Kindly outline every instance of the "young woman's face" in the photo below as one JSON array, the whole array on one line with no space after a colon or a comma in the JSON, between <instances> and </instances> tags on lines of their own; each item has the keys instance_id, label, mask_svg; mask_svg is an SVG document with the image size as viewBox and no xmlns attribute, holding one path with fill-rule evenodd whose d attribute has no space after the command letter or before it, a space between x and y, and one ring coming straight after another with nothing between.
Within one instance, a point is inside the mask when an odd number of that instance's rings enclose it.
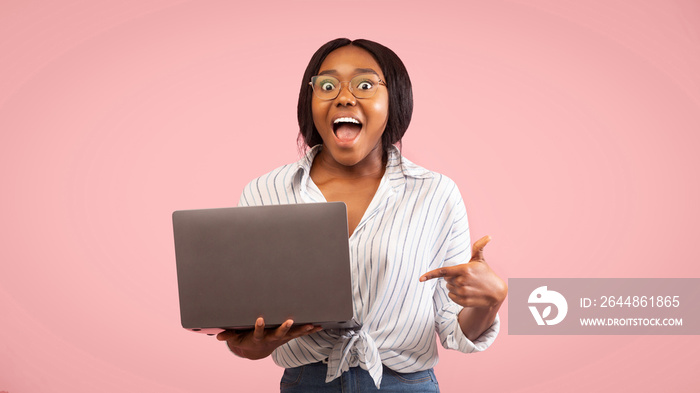
<instances>
[{"instance_id":1,"label":"young woman's face","mask_svg":"<svg viewBox=\"0 0 700 393\"><path fill-rule=\"evenodd\" d=\"M387 124L389 104L388 92L386 86L380 84L373 96L368 98L356 98L348 88L349 82L354 76L374 73L383 81L385 80L381 68L369 52L359 47L349 45L337 49L330 53L322 63L318 75L331 75L341 82L341 88L337 98L330 100L323 100L314 95L312 99L312 113L315 126L323 140L324 147L322 154L330 156L335 163L350 167L365 163L370 164L382 159L383 153L381 138ZM354 119L351 123L347 118Z\"/></svg>"}]
</instances>

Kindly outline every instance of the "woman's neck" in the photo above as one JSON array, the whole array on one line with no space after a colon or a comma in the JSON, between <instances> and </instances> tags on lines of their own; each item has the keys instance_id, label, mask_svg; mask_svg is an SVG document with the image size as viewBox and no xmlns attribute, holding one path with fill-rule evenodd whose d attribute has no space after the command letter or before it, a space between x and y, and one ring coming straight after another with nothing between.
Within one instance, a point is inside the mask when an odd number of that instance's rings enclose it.
<instances>
[{"instance_id":1,"label":"woman's neck","mask_svg":"<svg viewBox=\"0 0 700 393\"><path fill-rule=\"evenodd\" d=\"M350 166L344 165L338 162L323 148L315 157L311 169L311 175L314 180L319 180L329 178L333 178L337 180L348 180L366 178L380 179L384 173L386 165L387 155L383 148L380 146L369 153L363 160L354 165Z\"/></svg>"}]
</instances>

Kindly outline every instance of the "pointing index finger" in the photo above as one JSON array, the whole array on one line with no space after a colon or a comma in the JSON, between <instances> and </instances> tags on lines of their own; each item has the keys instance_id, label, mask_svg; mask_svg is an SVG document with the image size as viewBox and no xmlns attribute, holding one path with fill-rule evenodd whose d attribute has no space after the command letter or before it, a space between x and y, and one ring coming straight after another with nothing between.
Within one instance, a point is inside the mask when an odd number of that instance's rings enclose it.
<instances>
[{"instance_id":1,"label":"pointing index finger","mask_svg":"<svg viewBox=\"0 0 700 393\"><path fill-rule=\"evenodd\" d=\"M433 270L426 273L420 277L419 281L424 282L431 279L445 277L450 277L459 275L458 266L452 266L450 267L444 267Z\"/></svg>"}]
</instances>

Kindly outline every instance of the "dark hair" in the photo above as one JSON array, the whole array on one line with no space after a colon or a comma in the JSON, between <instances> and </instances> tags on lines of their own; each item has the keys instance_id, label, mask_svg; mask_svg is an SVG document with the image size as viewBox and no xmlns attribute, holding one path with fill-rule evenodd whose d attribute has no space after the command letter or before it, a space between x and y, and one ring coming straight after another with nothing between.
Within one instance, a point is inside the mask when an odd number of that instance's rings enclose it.
<instances>
[{"instance_id":1,"label":"dark hair","mask_svg":"<svg viewBox=\"0 0 700 393\"><path fill-rule=\"evenodd\" d=\"M369 52L379 64L384 75L389 97L389 111L387 124L382 137L382 145L385 151L392 145L400 142L408 127L412 116L413 104L412 87L408 73L402 61L392 50L378 43L364 39L350 40L346 38L339 38L326 43L317 50L312 57L306 69L302 80L297 109L297 114L300 131L298 140L300 147L304 144L309 147L324 143L314 124L311 106L313 91L308 82L318 73L322 63L330 52L343 46L352 45L359 47Z\"/></svg>"}]
</instances>

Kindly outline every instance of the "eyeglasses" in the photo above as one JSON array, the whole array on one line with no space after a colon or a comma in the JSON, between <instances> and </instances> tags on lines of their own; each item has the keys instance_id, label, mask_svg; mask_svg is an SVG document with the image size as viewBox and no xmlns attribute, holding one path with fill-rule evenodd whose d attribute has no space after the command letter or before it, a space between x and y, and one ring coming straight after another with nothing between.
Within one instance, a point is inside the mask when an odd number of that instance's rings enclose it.
<instances>
[{"instance_id":1,"label":"eyeglasses","mask_svg":"<svg viewBox=\"0 0 700 393\"><path fill-rule=\"evenodd\" d=\"M348 89L358 99L370 98L374 96L380 84L386 86L386 83L380 79L378 75L374 74L361 74L354 77L348 82L342 82L330 75L320 75L312 77L309 84L312 88L316 97L322 100L333 100L338 96L342 87L342 83L348 83Z\"/></svg>"}]
</instances>

